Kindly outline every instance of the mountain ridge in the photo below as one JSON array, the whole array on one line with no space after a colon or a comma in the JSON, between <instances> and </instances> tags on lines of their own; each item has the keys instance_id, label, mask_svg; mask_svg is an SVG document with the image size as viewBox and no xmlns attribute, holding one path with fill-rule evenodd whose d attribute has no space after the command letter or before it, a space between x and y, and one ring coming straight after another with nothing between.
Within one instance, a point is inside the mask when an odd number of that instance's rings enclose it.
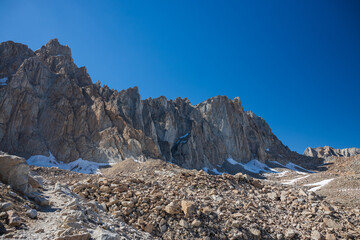
<instances>
[{"instance_id":1,"label":"mountain ridge","mask_svg":"<svg viewBox=\"0 0 360 240\"><path fill-rule=\"evenodd\" d=\"M78 68L72 59L71 48L61 45L57 39L53 39L34 52L25 45L12 42L0 43L0 78L6 78L5 86L0 86L0 110L4 113L0 118L0 150L28 158L34 155L48 155L50 151L59 161L68 162L81 158L97 162L121 161L127 158L142 160L156 158L175 163L186 168L216 168L222 165L228 157L242 163L256 158L261 161L274 160L281 162L292 161L301 165L309 166L320 162L319 159L306 157L293 152L274 135L265 120L248 111L244 111L239 97L232 100L225 96L215 96L193 106L187 98L170 100L165 97L151 98L141 100L138 87L119 91L110 89L107 85L101 86L100 82L93 84L85 67Z\"/></svg>"},{"instance_id":2,"label":"mountain ridge","mask_svg":"<svg viewBox=\"0 0 360 240\"><path fill-rule=\"evenodd\" d=\"M325 146L323 147L319 147L313 148L309 147L305 149L303 155L311 157L327 158L336 157L349 157L354 156L360 154L360 148L354 148L356 147L349 148L337 149L329 146Z\"/></svg>"}]
</instances>

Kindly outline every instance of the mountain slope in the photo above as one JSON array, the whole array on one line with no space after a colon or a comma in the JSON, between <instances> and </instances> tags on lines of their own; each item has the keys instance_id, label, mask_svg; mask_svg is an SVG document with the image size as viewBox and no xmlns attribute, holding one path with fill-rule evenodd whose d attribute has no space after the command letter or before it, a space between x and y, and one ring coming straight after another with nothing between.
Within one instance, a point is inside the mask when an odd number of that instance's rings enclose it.
<instances>
[{"instance_id":1,"label":"mountain slope","mask_svg":"<svg viewBox=\"0 0 360 240\"><path fill-rule=\"evenodd\" d=\"M50 151L59 161L70 162L80 158L97 162L108 162L119 161L129 158L144 160L148 158L156 158L170 161L187 168L215 168L223 163L229 157L241 163L253 159L263 160L275 160L280 162L293 161L303 165L312 165L320 160L315 158L308 158L291 151L278 140L264 120L251 112L245 112L239 98L231 100L224 96L216 96L194 106L186 99L168 100L164 97L141 100L137 87L121 91L112 90L97 83L93 84L84 67L78 68L73 61L70 48L59 43L57 39L53 39L38 50L34 52L24 45L9 41L0 44L0 77L4 83L0 87L0 150L28 158L34 155L48 155Z\"/></svg>"}]
</instances>

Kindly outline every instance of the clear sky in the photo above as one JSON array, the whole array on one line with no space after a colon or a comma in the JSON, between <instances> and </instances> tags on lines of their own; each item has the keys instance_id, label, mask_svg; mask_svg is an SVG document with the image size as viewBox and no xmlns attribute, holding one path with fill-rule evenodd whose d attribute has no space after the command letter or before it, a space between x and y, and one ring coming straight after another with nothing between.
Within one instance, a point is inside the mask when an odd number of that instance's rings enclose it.
<instances>
[{"instance_id":1,"label":"clear sky","mask_svg":"<svg viewBox=\"0 0 360 240\"><path fill-rule=\"evenodd\" d=\"M98 80L112 88L119 90L134 86L139 87L142 98L165 96L170 99L187 96L194 105L216 95L227 95L230 99L239 96L246 110L251 110L266 120L276 135L293 150L302 153L307 146L314 147L328 145L338 148L360 147L360 1L341 0L253 1L212 1L208 0L156 1L88 1L34 1L0 0L0 41L12 40L26 44L35 51L52 38L58 38L61 43L71 46L74 60L78 66L86 66L94 83Z\"/></svg>"}]
</instances>

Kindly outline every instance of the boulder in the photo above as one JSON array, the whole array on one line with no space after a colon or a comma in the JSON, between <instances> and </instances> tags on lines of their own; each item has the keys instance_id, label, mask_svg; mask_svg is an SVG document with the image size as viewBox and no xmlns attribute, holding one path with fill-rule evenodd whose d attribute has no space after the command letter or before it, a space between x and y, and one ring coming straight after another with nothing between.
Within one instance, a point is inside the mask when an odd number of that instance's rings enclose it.
<instances>
[{"instance_id":1,"label":"boulder","mask_svg":"<svg viewBox=\"0 0 360 240\"><path fill-rule=\"evenodd\" d=\"M0 180L5 183L8 184L17 190L24 193L28 192L29 188L29 181L28 183L29 175L29 167L24 158L23 158L16 156L7 154L3 152L0 152Z\"/></svg>"},{"instance_id":2,"label":"boulder","mask_svg":"<svg viewBox=\"0 0 360 240\"><path fill-rule=\"evenodd\" d=\"M111 232L111 231L103 229L104 228L99 227L98 226L94 232L93 231L92 237L93 239L98 240L119 240L121 239L119 234Z\"/></svg>"},{"instance_id":3,"label":"boulder","mask_svg":"<svg viewBox=\"0 0 360 240\"><path fill-rule=\"evenodd\" d=\"M183 200L181 202L181 206L183 213L184 211L185 217L191 217L194 213L196 209L195 210L196 206L195 203L193 201Z\"/></svg>"},{"instance_id":4,"label":"boulder","mask_svg":"<svg viewBox=\"0 0 360 240\"><path fill-rule=\"evenodd\" d=\"M30 218L33 219L37 218L37 211L34 209L28 209L30 210L26 211L26 215Z\"/></svg>"}]
</instances>

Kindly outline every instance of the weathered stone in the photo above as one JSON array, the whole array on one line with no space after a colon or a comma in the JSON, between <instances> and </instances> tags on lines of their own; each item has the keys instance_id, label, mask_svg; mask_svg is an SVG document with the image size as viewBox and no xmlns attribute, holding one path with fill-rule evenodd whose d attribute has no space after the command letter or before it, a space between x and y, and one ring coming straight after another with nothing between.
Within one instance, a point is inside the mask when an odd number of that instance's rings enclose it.
<instances>
[{"instance_id":1,"label":"weathered stone","mask_svg":"<svg viewBox=\"0 0 360 240\"><path fill-rule=\"evenodd\" d=\"M144 230L145 232L152 233L154 229L154 225L152 223L148 223L145 227Z\"/></svg>"},{"instance_id":2,"label":"weathered stone","mask_svg":"<svg viewBox=\"0 0 360 240\"><path fill-rule=\"evenodd\" d=\"M41 188L42 186L36 179L29 175L28 178L28 182L30 186L34 189Z\"/></svg>"},{"instance_id":3,"label":"weathered stone","mask_svg":"<svg viewBox=\"0 0 360 240\"><path fill-rule=\"evenodd\" d=\"M285 231L285 236L284 234L285 239L291 239L295 237L296 233L297 232L293 229L289 228Z\"/></svg>"},{"instance_id":4,"label":"weathered stone","mask_svg":"<svg viewBox=\"0 0 360 240\"><path fill-rule=\"evenodd\" d=\"M177 203L173 202L169 203L167 206L166 205L164 210L169 214L173 214L172 215L180 213L180 207Z\"/></svg>"},{"instance_id":5,"label":"weathered stone","mask_svg":"<svg viewBox=\"0 0 360 240\"><path fill-rule=\"evenodd\" d=\"M249 231L255 239L260 239L261 237L261 231L255 228L250 228Z\"/></svg>"},{"instance_id":6,"label":"weathered stone","mask_svg":"<svg viewBox=\"0 0 360 240\"><path fill-rule=\"evenodd\" d=\"M302 196L308 196L308 194L302 189L299 190L299 195Z\"/></svg>"},{"instance_id":7,"label":"weathered stone","mask_svg":"<svg viewBox=\"0 0 360 240\"><path fill-rule=\"evenodd\" d=\"M333 234L328 233L327 235L326 233L325 239L328 240L336 240L337 239L335 235Z\"/></svg>"},{"instance_id":8,"label":"weathered stone","mask_svg":"<svg viewBox=\"0 0 360 240\"><path fill-rule=\"evenodd\" d=\"M196 209L195 203L193 201L183 200L181 202L181 206L183 213L184 211L185 217L191 217L194 213Z\"/></svg>"},{"instance_id":9,"label":"weathered stone","mask_svg":"<svg viewBox=\"0 0 360 240\"><path fill-rule=\"evenodd\" d=\"M26 214L29 218L33 219L37 218L37 211L35 209L31 209L27 211L26 210Z\"/></svg>"},{"instance_id":10,"label":"weathered stone","mask_svg":"<svg viewBox=\"0 0 360 240\"><path fill-rule=\"evenodd\" d=\"M114 233L112 232L104 229L100 227L97 227L95 231L93 232L92 237L93 238L96 240L119 240L121 239L119 235L120 234Z\"/></svg>"},{"instance_id":11,"label":"weathered stone","mask_svg":"<svg viewBox=\"0 0 360 240\"><path fill-rule=\"evenodd\" d=\"M0 151L0 181L10 185L15 189L24 193L28 191L28 183L29 167L24 158L19 157L17 156L9 155ZM1 134L1 129L0 132Z\"/></svg>"},{"instance_id":12,"label":"weathered stone","mask_svg":"<svg viewBox=\"0 0 360 240\"><path fill-rule=\"evenodd\" d=\"M109 193L111 192L111 188L108 186L102 185L100 188L101 193L102 192Z\"/></svg>"},{"instance_id":13,"label":"weathered stone","mask_svg":"<svg viewBox=\"0 0 360 240\"><path fill-rule=\"evenodd\" d=\"M324 218L323 221L328 227L336 229L341 229L342 227L340 224L336 223L337 222L329 218Z\"/></svg>"},{"instance_id":14,"label":"weathered stone","mask_svg":"<svg viewBox=\"0 0 360 240\"><path fill-rule=\"evenodd\" d=\"M125 207L132 208L134 207L134 203L131 201L121 201L121 205Z\"/></svg>"},{"instance_id":15,"label":"weathered stone","mask_svg":"<svg viewBox=\"0 0 360 240\"><path fill-rule=\"evenodd\" d=\"M194 219L191 224L196 227L199 227L201 225L201 221L197 219Z\"/></svg>"},{"instance_id":16,"label":"weathered stone","mask_svg":"<svg viewBox=\"0 0 360 240\"><path fill-rule=\"evenodd\" d=\"M48 206L50 205L50 201L47 199L43 197L38 196L36 197L35 198L35 202L41 206Z\"/></svg>"},{"instance_id":17,"label":"weathered stone","mask_svg":"<svg viewBox=\"0 0 360 240\"><path fill-rule=\"evenodd\" d=\"M315 230L311 232L311 239L314 240L323 240L323 236L322 235L319 231Z\"/></svg>"},{"instance_id":18,"label":"weathered stone","mask_svg":"<svg viewBox=\"0 0 360 240\"><path fill-rule=\"evenodd\" d=\"M186 220L182 219L179 221L179 225L185 228L188 228L189 226L188 222Z\"/></svg>"},{"instance_id":19,"label":"weathered stone","mask_svg":"<svg viewBox=\"0 0 360 240\"><path fill-rule=\"evenodd\" d=\"M275 192L271 192L267 194L270 199L273 200L279 200L278 194Z\"/></svg>"}]
</instances>

